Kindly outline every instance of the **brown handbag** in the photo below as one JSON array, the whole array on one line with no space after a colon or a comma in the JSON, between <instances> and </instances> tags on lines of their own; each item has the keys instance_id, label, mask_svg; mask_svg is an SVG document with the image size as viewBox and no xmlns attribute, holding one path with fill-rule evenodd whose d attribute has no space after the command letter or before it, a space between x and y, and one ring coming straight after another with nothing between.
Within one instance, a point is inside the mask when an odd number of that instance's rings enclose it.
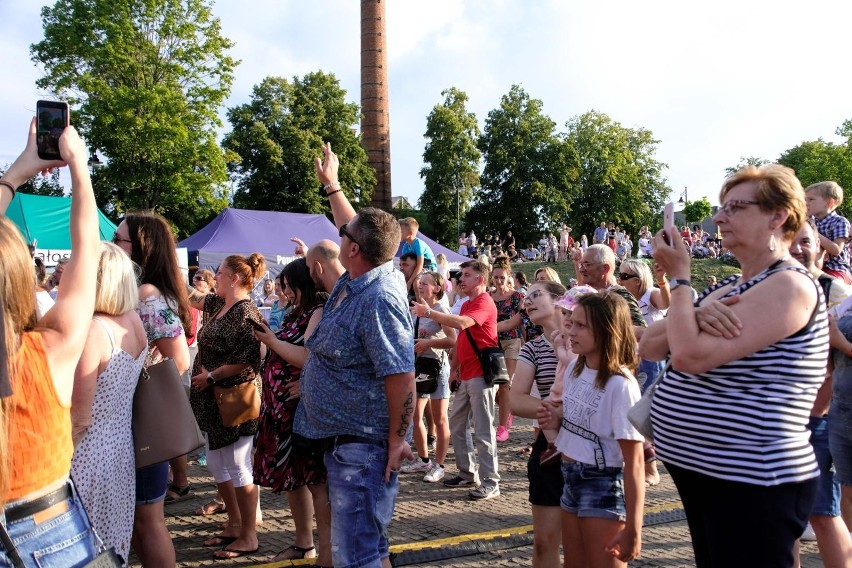
<instances>
[{"instance_id":1,"label":"brown handbag","mask_svg":"<svg viewBox=\"0 0 852 568\"><path fill-rule=\"evenodd\" d=\"M213 390L214 398L218 406L223 425L228 428L237 426L259 417L260 413L260 396L254 378L250 380L230 387L214 386Z\"/></svg>"},{"instance_id":2,"label":"brown handbag","mask_svg":"<svg viewBox=\"0 0 852 568\"><path fill-rule=\"evenodd\" d=\"M142 370L134 395L132 421L136 467L141 468L160 463L188 453L204 445L205 441L197 423L179 373L173 360L167 359Z\"/></svg>"}]
</instances>

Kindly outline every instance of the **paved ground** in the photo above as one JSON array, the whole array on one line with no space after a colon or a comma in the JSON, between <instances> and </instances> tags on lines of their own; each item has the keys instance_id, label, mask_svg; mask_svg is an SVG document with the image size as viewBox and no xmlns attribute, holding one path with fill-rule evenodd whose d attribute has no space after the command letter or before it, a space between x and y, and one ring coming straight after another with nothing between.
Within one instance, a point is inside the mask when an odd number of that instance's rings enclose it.
<instances>
[{"instance_id":1,"label":"paved ground","mask_svg":"<svg viewBox=\"0 0 852 568\"><path fill-rule=\"evenodd\" d=\"M529 421L517 419L512 429L510 441L499 445L501 497L483 502L468 501L465 490L445 488L442 484L428 484L421 481L422 475L403 475L391 535L392 552L397 553L396 565L449 568L531 566L531 513L527 500L526 459L519 453L532 439L532 429ZM260 495L265 520L259 528L260 549L257 555L238 560L218 561L212 559L214 549L201 547L202 542L217 532L217 525L225 520L225 515L206 517L193 516L193 510L215 495L215 487L205 468L191 466L191 477L195 498L167 506L167 519L177 552L179 566L192 567L228 564L254 566L263 564L278 551L292 544L293 523L284 497L263 490ZM671 479L664 472L662 483L648 490L642 557L630 565L637 567L688 567L694 565L687 526ZM815 543L803 543L801 565L806 568L822 566ZM309 565L308 561L288 562L268 566ZM447 470L453 472L452 449ZM746 534L742 546L748 546Z\"/></svg>"}]
</instances>

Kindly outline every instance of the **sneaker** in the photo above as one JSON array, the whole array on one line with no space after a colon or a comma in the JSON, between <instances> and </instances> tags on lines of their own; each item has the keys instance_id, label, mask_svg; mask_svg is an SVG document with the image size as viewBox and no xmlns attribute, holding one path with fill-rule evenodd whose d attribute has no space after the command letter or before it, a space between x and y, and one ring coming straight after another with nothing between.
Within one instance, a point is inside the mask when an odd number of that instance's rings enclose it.
<instances>
[{"instance_id":1,"label":"sneaker","mask_svg":"<svg viewBox=\"0 0 852 568\"><path fill-rule=\"evenodd\" d=\"M412 462L408 462L401 465L400 471L403 473L410 473L427 472L431 469L432 465L432 461L423 462L418 456Z\"/></svg>"},{"instance_id":2,"label":"sneaker","mask_svg":"<svg viewBox=\"0 0 852 568\"><path fill-rule=\"evenodd\" d=\"M430 450L435 450L436 446L436 437L431 435L427 435L427 445Z\"/></svg>"},{"instance_id":3,"label":"sneaker","mask_svg":"<svg viewBox=\"0 0 852 568\"><path fill-rule=\"evenodd\" d=\"M447 487L480 486L476 481L468 480L458 475L452 477L443 481L443 485Z\"/></svg>"},{"instance_id":4,"label":"sneaker","mask_svg":"<svg viewBox=\"0 0 852 568\"><path fill-rule=\"evenodd\" d=\"M500 496L499 486L486 486L480 485L480 486L469 491L469 498L473 500L485 500Z\"/></svg>"},{"instance_id":5,"label":"sneaker","mask_svg":"<svg viewBox=\"0 0 852 568\"><path fill-rule=\"evenodd\" d=\"M507 428L503 426L498 426L496 433L496 442L506 442L509 438L509 433Z\"/></svg>"},{"instance_id":6,"label":"sneaker","mask_svg":"<svg viewBox=\"0 0 852 568\"><path fill-rule=\"evenodd\" d=\"M816 535L809 521L803 533L800 538L801 541L816 541Z\"/></svg>"},{"instance_id":7,"label":"sneaker","mask_svg":"<svg viewBox=\"0 0 852 568\"><path fill-rule=\"evenodd\" d=\"M428 471L423 478L424 482L434 483L440 481L444 478L445 472L445 468L436 462L432 462L432 465Z\"/></svg>"}]
</instances>

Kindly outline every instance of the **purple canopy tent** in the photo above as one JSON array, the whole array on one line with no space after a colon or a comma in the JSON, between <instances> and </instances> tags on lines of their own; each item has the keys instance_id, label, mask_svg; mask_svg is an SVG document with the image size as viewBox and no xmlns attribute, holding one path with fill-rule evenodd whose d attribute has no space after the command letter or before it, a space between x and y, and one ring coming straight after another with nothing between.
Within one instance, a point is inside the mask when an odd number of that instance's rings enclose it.
<instances>
[{"instance_id":1,"label":"purple canopy tent","mask_svg":"<svg viewBox=\"0 0 852 568\"><path fill-rule=\"evenodd\" d=\"M226 208L204 228L180 242L178 246L187 248L191 265L214 271L225 258L232 254L248 255L254 252L264 254L270 277L275 278L287 263L294 259L295 243L290 241L290 237L299 237L309 246L325 238L339 243L338 230L324 215L250 210Z\"/></svg>"}]
</instances>

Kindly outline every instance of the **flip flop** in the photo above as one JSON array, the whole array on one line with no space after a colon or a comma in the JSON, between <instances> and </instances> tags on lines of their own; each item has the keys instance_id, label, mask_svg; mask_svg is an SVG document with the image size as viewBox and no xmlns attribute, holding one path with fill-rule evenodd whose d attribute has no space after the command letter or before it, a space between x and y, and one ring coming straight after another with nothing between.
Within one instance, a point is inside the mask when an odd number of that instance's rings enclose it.
<instances>
[{"instance_id":1,"label":"flip flop","mask_svg":"<svg viewBox=\"0 0 852 568\"><path fill-rule=\"evenodd\" d=\"M215 536L210 539L206 540L203 544L204 547L217 547L226 546L236 541L240 537L222 536Z\"/></svg>"},{"instance_id":2,"label":"flip flop","mask_svg":"<svg viewBox=\"0 0 852 568\"><path fill-rule=\"evenodd\" d=\"M207 516L227 512L224 502L220 502L214 499L200 507L195 510L195 514L201 516Z\"/></svg>"},{"instance_id":3,"label":"flip flop","mask_svg":"<svg viewBox=\"0 0 852 568\"><path fill-rule=\"evenodd\" d=\"M187 483L184 487L179 487L172 483L169 483L168 492L164 500L165 505L179 502L193 498L193 494L191 492L191 484Z\"/></svg>"},{"instance_id":4,"label":"flip flop","mask_svg":"<svg viewBox=\"0 0 852 568\"><path fill-rule=\"evenodd\" d=\"M230 560L257 553L260 548L256 548L252 550L233 550L226 547L225 547L215 553L214 554L214 559L219 560ZM229 553L229 556L219 556L218 553L221 552Z\"/></svg>"}]
</instances>

